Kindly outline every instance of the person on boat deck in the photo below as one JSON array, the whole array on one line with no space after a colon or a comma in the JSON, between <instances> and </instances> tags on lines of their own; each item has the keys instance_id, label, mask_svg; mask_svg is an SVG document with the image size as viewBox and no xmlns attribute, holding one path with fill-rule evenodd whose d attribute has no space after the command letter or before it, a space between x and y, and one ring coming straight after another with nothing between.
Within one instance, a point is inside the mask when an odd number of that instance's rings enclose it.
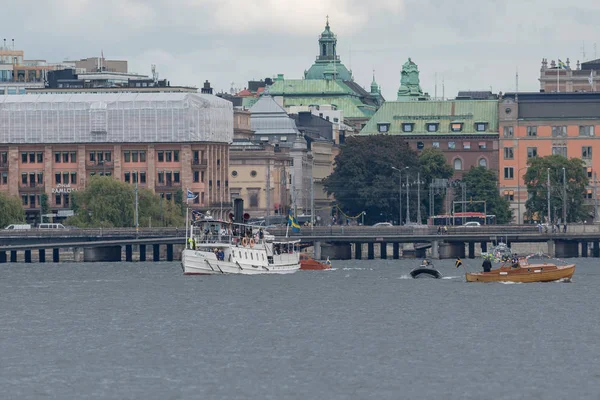
<instances>
[{"instance_id":1,"label":"person on boat deck","mask_svg":"<svg viewBox=\"0 0 600 400\"><path fill-rule=\"evenodd\" d=\"M429 261L428 259L424 259L424 262L423 260L422 265L427 266L431 263Z\"/></svg>"},{"instance_id":2,"label":"person on boat deck","mask_svg":"<svg viewBox=\"0 0 600 400\"><path fill-rule=\"evenodd\" d=\"M486 257L483 262L482 267L484 272L490 272L492 267L492 264L489 258L487 257Z\"/></svg>"},{"instance_id":3,"label":"person on boat deck","mask_svg":"<svg viewBox=\"0 0 600 400\"><path fill-rule=\"evenodd\" d=\"M263 239L264 237L264 233L262 229L262 227L259 231L259 239Z\"/></svg>"},{"instance_id":4,"label":"person on boat deck","mask_svg":"<svg viewBox=\"0 0 600 400\"><path fill-rule=\"evenodd\" d=\"M518 255L516 254L515 254L512 259L512 268L518 268L520 267Z\"/></svg>"}]
</instances>

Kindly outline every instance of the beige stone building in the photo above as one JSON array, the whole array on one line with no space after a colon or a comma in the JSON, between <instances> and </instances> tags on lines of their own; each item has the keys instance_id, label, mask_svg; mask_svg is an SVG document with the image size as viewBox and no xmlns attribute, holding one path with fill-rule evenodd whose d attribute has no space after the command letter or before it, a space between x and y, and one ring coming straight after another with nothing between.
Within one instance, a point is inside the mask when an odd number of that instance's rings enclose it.
<instances>
[{"instance_id":1,"label":"beige stone building","mask_svg":"<svg viewBox=\"0 0 600 400\"><path fill-rule=\"evenodd\" d=\"M254 131L251 131L250 112L241 110L234 110L234 141L230 148L229 176L231 199L240 198L244 200L244 208L254 219L274 215L285 215L290 203L290 195L289 191L291 175L289 149L277 146L264 142L254 140Z\"/></svg>"}]
</instances>

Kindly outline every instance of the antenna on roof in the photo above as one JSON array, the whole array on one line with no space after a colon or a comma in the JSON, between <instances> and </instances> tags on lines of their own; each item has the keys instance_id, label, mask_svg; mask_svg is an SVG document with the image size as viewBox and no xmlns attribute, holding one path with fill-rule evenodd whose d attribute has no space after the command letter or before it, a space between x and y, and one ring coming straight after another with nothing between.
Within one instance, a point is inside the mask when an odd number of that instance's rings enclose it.
<instances>
[{"instance_id":1,"label":"antenna on roof","mask_svg":"<svg viewBox=\"0 0 600 400\"><path fill-rule=\"evenodd\" d=\"M518 93L519 89L519 79L518 68L517 66L516 73L516 88L515 92Z\"/></svg>"},{"instance_id":2,"label":"antenna on roof","mask_svg":"<svg viewBox=\"0 0 600 400\"><path fill-rule=\"evenodd\" d=\"M583 42L582 45L582 60L585 61L586 59L585 46L585 42Z\"/></svg>"},{"instance_id":3,"label":"antenna on roof","mask_svg":"<svg viewBox=\"0 0 600 400\"><path fill-rule=\"evenodd\" d=\"M14 50L15 49L14 40L13 38L12 40L12 49Z\"/></svg>"},{"instance_id":4,"label":"antenna on roof","mask_svg":"<svg viewBox=\"0 0 600 400\"><path fill-rule=\"evenodd\" d=\"M444 77L442 77L442 100L445 100L445 84Z\"/></svg>"},{"instance_id":5,"label":"antenna on roof","mask_svg":"<svg viewBox=\"0 0 600 400\"><path fill-rule=\"evenodd\" d=\"M434 90L434 99L437 100L437 73L436 71L435 76L434 83L435 81Z\"/></svg>"}]
</instances>

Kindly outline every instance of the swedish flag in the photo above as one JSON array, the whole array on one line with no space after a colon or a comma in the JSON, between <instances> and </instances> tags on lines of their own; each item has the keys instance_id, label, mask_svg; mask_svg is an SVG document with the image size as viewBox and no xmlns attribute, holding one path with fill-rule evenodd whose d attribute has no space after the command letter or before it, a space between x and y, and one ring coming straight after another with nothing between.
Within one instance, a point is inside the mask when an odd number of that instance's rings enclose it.
<instances>
[{"instance_id":1,"label":"swedish flag","mask_svg":"<svg viewBox=\"0 0 600 400\"><path fill-rule=\"evenodd\" d=\"M561 69L568 69L567 65L561 60L559 58L558 63L558 67Z\"/></svg>"},{"instance_id":2,"label":"swedish flag","mask_svg":"<svg viewBox=\"0 0 600 400\"><path fill-rule=\"evenodd\" d=\"M455 263L456 268L459 268L462 264L462 262L460 258L457 258L456 262Z\"/></svg>"},{"instance_id":3,"label":"swedish flag","mask_svg":"<svg viewBox=\"0 0 600 400\"><path fill-rule=\"evenodd\" d=\"M291 226L292 230L292 232L300 232L300 226L296 218L293 216L292 211L292 210L289 211L288 220L288 225Z\"/></svg>"}]
</instances>

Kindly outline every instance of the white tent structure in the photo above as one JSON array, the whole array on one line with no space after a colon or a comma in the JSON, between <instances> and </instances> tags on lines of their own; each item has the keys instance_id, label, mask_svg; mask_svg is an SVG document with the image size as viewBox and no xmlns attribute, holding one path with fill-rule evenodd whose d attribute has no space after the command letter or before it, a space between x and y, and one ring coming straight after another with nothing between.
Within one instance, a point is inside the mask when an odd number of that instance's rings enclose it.
<instances>
[{"instance_id":1,"label":"white tent structure","mask_svg":"<svg viewBox=\"0 0 600 400\"><path fill-rule=\"evenodd\" d=\"M231 143L233 139L233 104L216 96L192 93L103 93L99 94L39 94L0 96L0 144L105 143L163 143L196 142Z\"/></svg>"}]
</instances>

